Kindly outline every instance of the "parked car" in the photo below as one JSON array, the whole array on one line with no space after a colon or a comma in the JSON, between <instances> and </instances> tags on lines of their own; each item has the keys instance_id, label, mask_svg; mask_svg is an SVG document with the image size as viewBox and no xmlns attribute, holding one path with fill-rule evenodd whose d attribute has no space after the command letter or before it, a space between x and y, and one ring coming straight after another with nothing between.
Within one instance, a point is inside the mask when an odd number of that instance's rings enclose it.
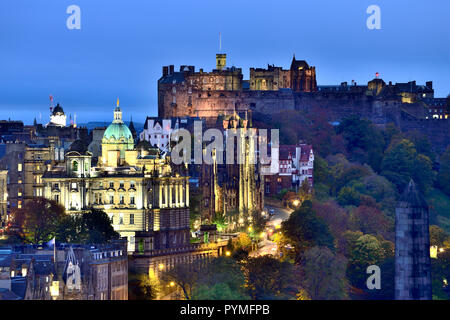
<instances>
[{"instance_id":1,"label":"parked car","mask_svg":"<svg viewBox=\"0 0 450 320\"><path fill-rule=\"evenodd\" d=\"M274 209L270 209L269 212L269 216L273 216L274 214Z\"/></svg>"}]
</instances>

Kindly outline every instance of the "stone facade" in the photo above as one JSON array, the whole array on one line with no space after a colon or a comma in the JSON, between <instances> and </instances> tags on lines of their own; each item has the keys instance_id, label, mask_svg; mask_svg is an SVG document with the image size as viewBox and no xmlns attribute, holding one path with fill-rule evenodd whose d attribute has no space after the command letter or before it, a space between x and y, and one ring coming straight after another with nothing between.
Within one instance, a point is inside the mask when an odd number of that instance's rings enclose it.
<instances>
[{"instance_id":1,"label":"stone facade","mask_svg":"<svg viewBox=\"0 0 450 320\"><path fill-rule=\"evenodd\" d=\"M105 159L103 154L97 166L93 165L91 153L87 150L87 146L81 141L74 142L65 156L65 161L50 167L43 176L44 194L46 198L54 200L63 205L68 213L74 214L81 213L93 208L105 211L111 219L114 229L119 232L122 237L128 238L128 249L134 252L136 232L147 232L151 237L150 241L155 249L161 249L182 246L189 242L189 181L185 168L172 166L170 157L161 155L158 149L148 148L143 145L134 146L131 133L123 128L107 128L115 130L106 130L102 148L109 156ZM116 107L115 116L115 121L122 117Z\"/></svg>"},{"instance_id":2,"label":"stone facade","mask_svg":"<svg viewBox=\"0 0 450 320\"><path fill-rule=\"evenodd\" d=\"M339 85L317 85L315 67L309 66L306 61L294 59L289 70L269 65L267 69L257 68L250 68L250 80L242 80L242 72L235 68L226 76L217 70L208 73L195 71L195 66L181 66L179 72L174 72L174 66L164 67L162 76L158 82L158 115L163 118L178 117L198 117L206 119L207 125L214 124L219 116L231 115L236 111L240 113L251 110L255 113L274 114L287 110L295 110L307 112L319 107L326 111L330 122L339 122L342 118L355 114L372 121L376 124L382 126L392 122L401 127L406 125L402 114L406 113L414 120L431 118L448 119L448 111L444 106L443 98L437 102L431 80L424 85L419 85L414 81L406 83L386 83L378 76L364 85L358 85L353 80L351 86L344 82ZM448 143L448 132L442 133L441 129L434 128L434 121L422 124L430 128L424 131L434 146L440 148L440 142L435 140L436 136L444 134L446 139L443 149Z\"/></svg>"},{"instance_id":3,"label":"stone facade","mask_svg":"<svg viewBox=\"0 0 450 320\"><path fill-rule=\"evenodd\" d=\"M236 112L231 116L225 116L222 121L224 138L224 157L221 161L217 161L218 154L213 154L213 164L202 164L199 184L202 191L202 199L201 203L202 219L202 224L209 224L213 222L218 214L223 215L226 219L230 229L250 224L255 215L261 211L264 205L263 190L263 185L260 173L260 163L251 161L250 157L255 155L256 149L255 140L246 137L250 130L254 130L247 118L241 118ZM228 155L226 142L228 137L236 136L238 145L233 150L234 163L228 163L225 155Z\"/></svg>"},{"instance_id":4,"label":"stone facade","mask_svg":"<svg viewBox=\"0 0 450 320\"><path fill-rule=\"evenodd\" d=\"M428 206L412 180L402 195L396 208L395 219L395 300L432 300L431 277L430 246L429 229L429 217Z\"/></svg>"}]
</instances>

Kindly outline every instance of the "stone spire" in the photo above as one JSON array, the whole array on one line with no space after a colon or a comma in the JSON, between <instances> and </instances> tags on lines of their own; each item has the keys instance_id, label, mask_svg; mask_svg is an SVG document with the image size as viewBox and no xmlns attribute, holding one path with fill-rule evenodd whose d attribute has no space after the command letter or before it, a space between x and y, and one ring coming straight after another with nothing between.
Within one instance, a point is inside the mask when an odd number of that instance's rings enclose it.
<instances>
[{"instance_id":1,"label":"stone spire","mask_svg":"<svg viewBox=\"0 0 450 320\"><path fill-rule=\"evenodd\" d=\"M132 118L132 117L131 115L129 126L128 126L133 136L133 138L136 144L137 140L137 132L136 132Z\"/></svg>"},{"instance_id":2,"label":"stone spire","mask_svg":"<svg viewBox=\"0 0 450 320\"><path fill-rule=\"evenodd\" d=\"M428 205L412 179L406 189L400 198L396 208L395 217L395 300L432 300L431 279L430 245L429 232L429 218Z\"/></svg>"}]
</instances>

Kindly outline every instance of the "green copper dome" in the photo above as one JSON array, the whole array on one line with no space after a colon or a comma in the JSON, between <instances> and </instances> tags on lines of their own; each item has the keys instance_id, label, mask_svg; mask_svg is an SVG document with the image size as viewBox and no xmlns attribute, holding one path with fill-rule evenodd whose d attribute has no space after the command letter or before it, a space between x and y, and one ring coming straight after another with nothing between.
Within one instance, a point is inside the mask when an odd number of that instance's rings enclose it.
<instances>
[{"instance_id":1,"label":"green copper dome","mask_svg":"<svg viewBox=\"0 0 450 320\"><path fill-rule=\"evenodd\" d=\"M132 134L130 130L126 124L122 122L112 122L105 131L104 134L103 139L109 140L112 138L117 141L123 140L121 139L123 138L126 142L130 139L132 140L133 138Z\"/></svg>"},{"instance_id":2,"label":"green copper dome","mask_svg":"<svg viewBox=\"0 0 450 320\"><path fill-rule=\"evenodd\" d=\"M117 102L117 106L114 111L114 119L113 121L104 132L103 140L109 141L113 140L119 142L121 141L126 142L133 141L133 137L131 132L127 125L123 122L122 117L122 112L119 106L119 99Z\"/></svg>"}]
</instances>

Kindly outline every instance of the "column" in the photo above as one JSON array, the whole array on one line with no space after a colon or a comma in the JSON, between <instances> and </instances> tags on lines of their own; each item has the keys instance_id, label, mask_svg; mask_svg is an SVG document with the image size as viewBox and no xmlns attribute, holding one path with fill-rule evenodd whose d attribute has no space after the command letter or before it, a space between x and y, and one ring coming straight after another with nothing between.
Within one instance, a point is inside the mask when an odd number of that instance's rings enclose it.
<instances>
[{"instance_id":1,"label":"column","mask_svg":"<svg viewBox=\"0 0 450 320\"><path fill-rule=\"evenodd\" d=\"M159 208L163 207L162 206L162 187L164 187L160 184L158 185L159 189Z\"/></svg>"},{"instance_id":2,"label":"column","mask_svg":"<svg viewBox=\"0 0 450 320\"><path fill-rule=\"evenodd\" d=\"M189 182L187 178L186 181L186 190L185 197L186 207L189 207Z\"/></svg>"},{"instance_id":3,"label":"column","mask_svg":"<svg viewBox=\"0 0 450 320\"><path fill-rule=\"evenodd\" d=\"M168 185L166 184L164 185L165 201L165 207L168 207Z\"/></svg>"},{"instance_id":4,"label":"column","mask_svg":"<svg viewBox=\"0 0 450 320\"><path fill-rule=\"evenodd\" d=\"M169 195L169 203L168 203L169 205L167 206L171 207L173 206L172 199L172 191L173 185L169 183L168 187Z\"/></svg>"},{"instance_id":5,"label":"column","mask_svg":"<svg viewBox=\"0 0 450 320\"><path fill-rule=\"evenodd\" d=\"M179 207L179 202L180 204L179 197L179 185L178 183L174 185L175 191L175 203L176 207Z\"/></svg>"}]
</instances>

